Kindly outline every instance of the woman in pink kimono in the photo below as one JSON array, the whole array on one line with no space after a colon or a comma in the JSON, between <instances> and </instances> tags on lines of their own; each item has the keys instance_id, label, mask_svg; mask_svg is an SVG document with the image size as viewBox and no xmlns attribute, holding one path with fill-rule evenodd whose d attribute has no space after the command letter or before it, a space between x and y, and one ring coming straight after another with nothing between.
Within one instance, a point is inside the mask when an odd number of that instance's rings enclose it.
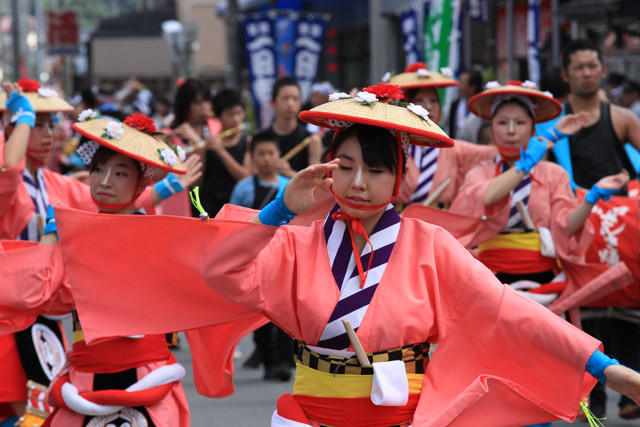
<instances>
[{"instance_id":1,"label":"woman in pink kimono","mask_svg":"<svg viewBox=\"0 0 640 427\"><path fill-rule=\"evenodd\" d=\"M437 147L422 147L414 145L410 147L411 159L408 163L408 171L402 194L409 192L409 203L422 203L428 200L437 203L439 207L448 207L455 197L464 180L466 173L480 161L493 158L496 153L495 146L479 145L456 139L453 149L442 150ZM429 118L438 125L442 116L442 106L438 89L459 85L457 81L452 78L450 70L443 68L440 72L428 70L424 63L417 62L407 67L404 72L390 77L388 83L400 86L403 90L406 100L411 103L422 106L429 112Z\"/></svg>"},{"instance_id":2,"label":"woman in pink kimono","mask_svg":"<svg viewBox=\"0 0 640 427\"><path fill-rule=\"evenodd\" d=\"M336 130L338 135L328 149L329 163L311 166L295 176L282 195L260 212L228 206L212 221L178 218L108 217L65 209L56 209L61 249L71 281L71 287L88 339L204 327L221 298L270 318L297 340L297 369L292 395L282 395L272 419L272 426L384 426L397 425L434 426L513 426L560 419L573 420L579 411L579 403L595 383L594 376L640 401L640 375L611 361L598 351L599 343L539 305L523 298L495 278L444 230L419 220L400 219L390 203L399 193L409 143L446 147L452 144L422 108L393 105L400 88L385 84L301 113L301 119ZM309 227L277 226L304 210L329 188L338 202L325 221L317 221ZM88 259L117 250L123 254L108 263L82 262L74 256L81 253ZM116 239L105 230L116 224L125 232ZM127 268L135 266L139 280L125 281ZM351 336L342 323L346 318L356 332ZM429 345L437 343L438 347L430 360ZM118 314L110 313L117 300ZM357 358L352 350L367 352ZM154 304L147 304L152 289Z\"/></svg>"},{"instance_id":3,"label":"woman in pink kimono","mask_svg":"<svg viewBox=\"0 0 640 427\"><path fill-rule=\"evenodd\" d=\"M73 346L66 364L57 371L48 389L49 397L45 403L55 409L42 425L56 427L119 425L124 424L142 426L189 426L189 411L180 380L184 375L184 370L167 347L164 335L131 335L87 346L77 312L73 311ZM137 208L135 202L154 175L156 168L184 175L191 181L198 178L198 168L187 173L178 153L164 143L154 138L155 128L151 119L140 114L132 114L122 123L115 120L94 119L88 114L82 114L83 121L74 125L74 129L90 139L78 152L90 168L90 196L101 213L124 215L144 215L144 210ZM7 279L4 284L6 293L2 298L2 330L11 329L13 325L38 314L73 310L73 298L70 294L64 266L55 246L57 242L53 210L50 206L41 246L24 242L3 242L1 252L10 259L3 269ZM46 277L33 272L42 271L43 265L52 276ZM39 413L27 410L30 417Z\"/></svg>"}]
</instances>

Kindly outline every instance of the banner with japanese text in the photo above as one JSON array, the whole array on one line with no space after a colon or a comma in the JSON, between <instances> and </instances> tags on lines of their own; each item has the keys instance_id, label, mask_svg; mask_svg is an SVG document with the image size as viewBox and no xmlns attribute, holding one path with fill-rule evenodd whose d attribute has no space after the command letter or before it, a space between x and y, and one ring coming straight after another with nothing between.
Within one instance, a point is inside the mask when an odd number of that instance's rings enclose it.
<instances>
[{"instance_id":1,"label":"banner with japanese text","mask_svg":"<svg viewBox=\"0 0 640 427\"><path fill-rule=\"evenodd\" d=\"M274 113L270 105L272 88L277 76L276 46L273 30L272 19L266 15L260 16L246 16L242 22L250 81L250 86L255 108L256 122L261 130L271 125Z\"/></svg>"},{"instance_id":2,"label":"banner with japanese text","mask_svg":"<svg viewBox=\"0 0 640 427\"><path fill-rule=\"evenodd\" d=\"M295 22L296 31L294 45L294 70L293 75L299 83L303 102L309 98L311 87L315 80L322 51L326 24L326 19L322 17L304 16L299 16Z\"/></svg>"},{"instance_id":3,"label":"banner with japanese text","mask_svg":"<svg viewBox=\"0 0 640 427\"><path fill-rule=\"evenodd\" d=\"M408 66L415 62L420 61L419 40L420 29L418 24L418 20L416 8L414 7L403 11L398 16L403 37L403 49L405 56L405 66Z\"/></svg>"}]
</instances>

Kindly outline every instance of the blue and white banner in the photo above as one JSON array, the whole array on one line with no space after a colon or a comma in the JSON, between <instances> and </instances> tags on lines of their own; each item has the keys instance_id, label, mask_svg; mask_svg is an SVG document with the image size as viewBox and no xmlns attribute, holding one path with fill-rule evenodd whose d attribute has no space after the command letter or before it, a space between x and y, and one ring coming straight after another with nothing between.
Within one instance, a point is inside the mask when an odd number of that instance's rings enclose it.
<instances>
[{"instance_id":1,"label":"blue and white banner","mask_svg":"<svg viewBox=\"0 0 640 427\"><path fill-rule=\"evenodd\" d=\"M416 9L413 7L400 13L398 17L399 19L403 36L403 50L405 54L405 66L408 66L416 62L420 61L419 46L419 38L420 30L418 25L418 21Z\"/></svg>"},{"instance_id":2,"label":"blue and white banner","mask_svg":"<svg viewBox=\"0 0 640 427\"><path fill-rule=\"evenodd\" d=\"M533 81L537 83L540 81L541 72L540 53L540 0L528 0L527 29L527 50L528 62L529 80Z\"/></svg>"},{"instance_id":3,"label":"blue and white banner","mask_svg":"<svg viewBox=\"0 0 640 427\"><path fill-rule=\"evenodd\" d=\"M466 13L468 13L469 17L480 22L485 23L489 23L489 9L488 0L467 0L466 9Z\"/></svg>"},{"instance_id":4,"label":"blue and white banner","mask_svg":"<svg viewBox=\"0 0 640 427\"><path fill-rule=\"evenodd\" d=\"M294 44L294 70L293 77L299 82L303 103L307 100L310 94L311 86L315 80L323 44L326 22L325 18L321 17L310 17L299 16L295 22L296 32Z\"/></svg>"},{"instance_id":5,"label":"blue and white banner","mask_svg":"<svg viewBox=\"0 0 640 427\"><path fill-rule=\"evenodd\" d=\"M274 114L270 104L272 88L277 76L277 69L275 39L273 33L272 18L266 16L249 16L244 18L242 22L249 72L251 90L254 102L257 125L262 129L270 126Z\"/></svg>"}]
</instances>

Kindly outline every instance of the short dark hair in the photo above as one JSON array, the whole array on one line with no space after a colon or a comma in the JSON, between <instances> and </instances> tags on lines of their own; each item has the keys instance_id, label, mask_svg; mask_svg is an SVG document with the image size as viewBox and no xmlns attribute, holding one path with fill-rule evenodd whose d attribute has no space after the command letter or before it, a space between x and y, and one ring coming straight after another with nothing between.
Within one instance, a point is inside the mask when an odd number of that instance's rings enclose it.
<instances>
[{"instance_id":1,"label":"short dark hair","mask_svg":"<svg viewBox=\"0 0 640 427\"><path fill-rule=\"evenodd\" d=\"M475 88L474 92L475 94L480 93L483 89L483 85L484 79L482 73L476 69L471 69L469 70L465 70L462 72L467 72L469 75L469 85Z\"/></svg>"},{"instance_id":2,"label":"short dark hair","mask_svg":"<svg viewBox=\"0 0 640 427\"><path fill-rule=\"evenodd\" d=\"M596 52L598 59L601 64L604 64L600 50L596 44L587 39L575 39L570 42L564 49L562 55L562 62L564 70L567 70L571 60L571 55L578 51L583 50L588 50Z\"/></svg>"},{"instance_id":3,"label":"short dark hair","mask_svg":"<svg viewBox=\"0 0 640 427\"><path fill-rule=\"evenodd\" d=\"M192 102L198 98L198 96L202 96L204 100L210 101L211 97L211 93L209 87L204 81L194 78L190 78L185 81L178 89L176 92L173 110L174 110L175 117L171 127L175 128L179 125L187 121L190 106Z\"/></svg>"},{"instance_id":4,"label":"short dark hair","mask_svg":"<svg viewBox=\"0 0 640 427\"><path fill-rule=\"evenodd\" d=\"M563 79L560 67L553 67L543 73L540 80L540 90L549 92L557 99L567 96L570 92L569 84Z\"/></svg>"},{"instance_id":5,"label":"short dark hair","mask_svg":"<svg viewBox=\"0 0 640 427\"><path fill-rule=\"evenodd\" d=\"M271 97L272 101L275 101L282 87L287 86L296 86L300 91L300 86L297 80L290 76L286 76L277 79L274 84L272 90L272 95Z\"/></svg>"},{"instance_id":6,"label":"short dark hair","mask_svg":"<svg viewBox=\"0 0 640 427\"><path fill-rule=\"evenodd\" d=\"M378 127L360 124L354 124L340 133L329 145L323 154L324 161L328 160L330 154L335 154L345 139L353 135L356 136L360 145L364 162L369 166L374 167L386 167L393 172L397 172L397 146L398 142L389 130ZM406 172L407 157L402 149L402 174Z\"/></svg>"},{"instance_id":7,"label":"short dark hair","mask_svg":"<svg viewBox=\"0 0 640 427\"><path fill-rule=\"evenodd\" d=\"M121 154L113 150L104 146L100 145L100 146L93 156L91 161L89 165L89 173L93 172L97 168L98 164L103 163L107 161L115 155ZM142 167L139 161L134 161L135 166L138 173L138 181L143 178L143 174Z\"/></svg>"},{"instance_id":8,"label":"short dark hair","mask_svg":"<svg viewBox=\"0 0 640 427\"><path fill-rule=\"evenodd\" d=\"M631 93L635 92L640 94L640 85L638 82L631 80L627 80L624 84L623 94L624 93Z\"/></svg>"},{"instance_id":9,"label":"short dark hair","mask_svg":"<svg viewBox=\"0 0 640 427\"><path fill-rule=\"evenodd\" d=\"M241 96L238 92L232 89L224 89L220 91L213 97L212 102L213 111L216 116L219 117L221 116L224 110L233 108L239 106L244 107Z\"/></svg>"},{"instance_id":10,"label":"short dark hair","mask_svg":"<svg viewBox=\"0 0 640 427\"><path fill-rule=\"evenodd\" d=\"M607 81L606 79L607 84L611 85L615 87L621 85L627 81L626 76L619 72L613 71L609 73L608 72Z\"/></svg>"},{"instance_id":11,"label":"short dark hair","mask_svg":"<svg viewBox=\"0 0 640 427\"><path fill-rule=\"evenodd\" d=\"M276 134L269 130L267 130L254 135L252 138L250 146L250 152L252 155L257 146L262 143L273 143L277 148L280 152L280 145Z\"/></svg>"}]
</instances>

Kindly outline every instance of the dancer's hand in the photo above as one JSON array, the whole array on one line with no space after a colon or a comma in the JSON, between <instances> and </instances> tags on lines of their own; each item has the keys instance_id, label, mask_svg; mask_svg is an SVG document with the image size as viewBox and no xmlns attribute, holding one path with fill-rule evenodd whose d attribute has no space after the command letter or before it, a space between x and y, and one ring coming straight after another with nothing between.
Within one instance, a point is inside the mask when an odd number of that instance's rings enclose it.
<instances>
[{"instance_id":1,"label":"dancer's hand","mask_svg":"<svg viewBox=\"0 0 640 427\"><path fill-rule=\"evenodd\" d=\"M337 169L339 162L339 158L327 163L312 165L295 174L291 180L287 185L284 194L284 203L290 210L296 213L301 213L317 201L322 195L331 185L334 179L325 176L330 171Z\"/></svg>"}]
</instances>

